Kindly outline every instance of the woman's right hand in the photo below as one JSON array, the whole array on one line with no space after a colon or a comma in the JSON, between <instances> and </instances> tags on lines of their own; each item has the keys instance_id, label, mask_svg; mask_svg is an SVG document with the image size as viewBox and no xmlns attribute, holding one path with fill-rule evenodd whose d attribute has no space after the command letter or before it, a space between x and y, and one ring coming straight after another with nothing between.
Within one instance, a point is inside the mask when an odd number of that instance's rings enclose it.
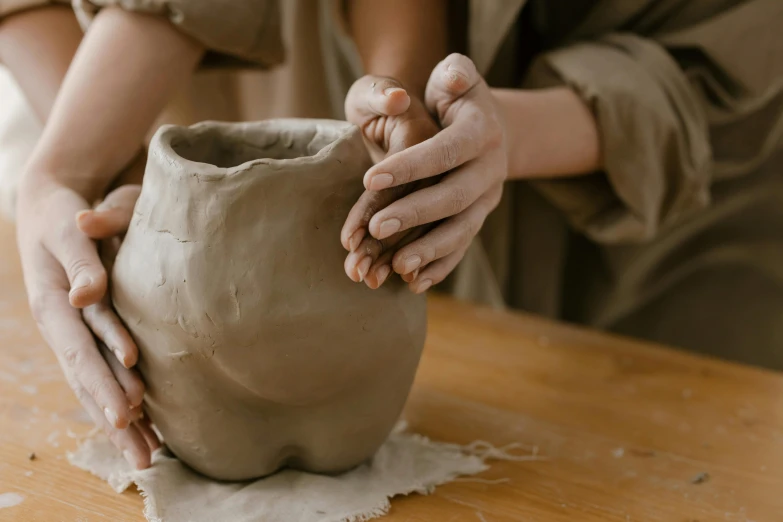
<instances>
[{"instance_id":1,"label":"woman's right hand","mask_svg":"<svg viewBox=\"0 0 783 522\"><path fill-rule=\"evenodd\" d=\"M17 237L30 307L42 335L55 353L69 384L95 423L103 428L109 437L134 467L141 469L150 466L151 452L160 445L148 420L142 418L141 406L144 393L144 386L138 373L132 369L138 359L138 351L131 337L107 301L107 272L101 261L96 244L83 230L95 232L97 226L105 234L119 229L116 209L109 211L109 220L96 218L86 199L62 182L49 175L27 175L19 188ZM125 192L119 200L114 192L103 202L105 206L121 200L126 208L129 194Z\"/></svg>"}]
</instances>

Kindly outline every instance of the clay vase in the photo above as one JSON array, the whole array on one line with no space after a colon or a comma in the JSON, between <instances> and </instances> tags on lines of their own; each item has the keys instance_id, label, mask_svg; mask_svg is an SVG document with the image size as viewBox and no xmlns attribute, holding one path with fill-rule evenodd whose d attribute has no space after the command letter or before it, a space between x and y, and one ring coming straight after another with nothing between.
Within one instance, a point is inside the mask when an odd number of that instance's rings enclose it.
<instances>
[{"instance_id":1,"label":"clay vase","mask_svg":"<svg viewBox=\"0 0 783 522\"><path fill-rule=\"evenodd\" d=\"M151 142L143 187L131 225L114 265L112 295L117 311L140 347L139 369L147 386L146 411L160 431L168 448L181 460L208 477L225 480L242 480L265 476L285 466L327 474L349 469L369 459L391 431L404 405L416 371L425 336L425 301L395 279L376 291L348 280L342 268L346 253L339 240L341 226L363 189L361 179L370 164L359 130L346 122L286 119L238 124L207 122L188 127L163 126Z\"/></svg>"}]
</instances>

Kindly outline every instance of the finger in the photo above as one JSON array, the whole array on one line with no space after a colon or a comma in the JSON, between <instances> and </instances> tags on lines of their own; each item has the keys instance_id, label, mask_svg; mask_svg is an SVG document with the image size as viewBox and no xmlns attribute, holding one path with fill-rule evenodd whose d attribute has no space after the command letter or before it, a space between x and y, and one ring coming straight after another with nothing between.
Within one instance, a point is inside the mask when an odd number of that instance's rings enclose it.
<instances>
[{"instance_id":1,"label":"finger","mask_svg":"<svg viewBox=\"0 0 783 522\"><path fill-rule=\"evenodd\" d=\"M148 468L151 464L151 453L154 448L151 447L146 437L140 430L136 423L123 430L111 429L106 433L115 446L121 449L124 457L135 469L139 470Z\"/></svg>"},{"instance_id":2,"label":"finger","mask_svg":"<svg viewBox=\"0 0 783 522\"><path fill-rule=\"evenodd\" d=\"M471 205L494 184L504 176L503 172L493 173L490 169L496 168L493 156L484 156L445 176L440 183L416 191L392 203L385 208L375 213L369 222L368 229L371 235L377 239L383 239L397 232L450 217L463 211Z\"/></svg>"},{"instance_id":3,"label":"finger","mask_svg":"<svg viewBox=\"0 0 783 522\"><path fill-rule=\"evenodd\" d=\"M100 406L76 383L75 390L80 401L97 426L101 427L114 445L121 451L125 459L136 469L144 469L150 466L151 460L151 449L145 437L136 425L132 424L125 429L118 429L110 425L102 413Z\"/></svg>"},{"instance_id":4,"label":"finger","mask_svg":"<svg viewBox=\"0 0 783 522\"><path fill-rule=\"evenodd\" d=\"M133 211L141 190L141 185L125 185L113 191L94 209L83 210L76 215L77 226L84 234L93 239L103 239L123 234L127 231L133 215Z\"/></svg>"},{"instance_id":5,"label":"finger","mask_svg":"<svg viewBox=\"0 0 783 522\"><path fill-rule=\"evenodd\" d=\"M452 124L448 113L454 103L476 87L485 84L475 65L471 59L458 53L452 53L438 64L433 70L425 90L425 103L429 111L438 116L445 126Z\"/></svg>"},{"instance_id":6,"label":"finger","mask_svg":"<svg viewBox=\"0 0 783 522\"><path fill-rule=\"evenodd\" d=\"M374 120L379 116L394 116L405 112L410 105L411 100L407 93L400 83L393 79L379 76L366 75L355 82L351 87L346 97L345 106L346 119L363 129L370 121Z\"/></svg>"},{"instance_id":7,"label":"finger","mask_svg":"<svg viewBox=\"0 0 783 522\"><path fill-rule=\"evenodd\" d=\"M382 208L381 203L382 195L365 190L351 209L341 230L340 238L342 246L350 252L354 251L359 245L364 238L367 224L376 211Z\"/></svg>"},{"instance_id":8,"label":"finger","mask_svg":"<svg viewBox=\"0 0 783 522\"><path fill-rule=\"evenodd\" d=\"M390 242L385 244L385 249L379 254L369 270L364 283L371 289L377 289L384 283L393 270L391 264L396 251L415 241L428 232L432 228L428 226L421 226L384 240Z\"/></svg>"},{"instance_id":9,"label":"finger","mask_svg":"<svg viewBox=\"0 0 783 522\"><path fill-rule=\"evenodd\" d=\"M420 143L387 157L369 169L364 178L364 185L376 191L407 184L413 181L425 179L445 173L475 158L500 142L502 138L498 127L479 106L466 106L461 118L432 137Z\"/></svg>"},{"instance_id":10,"label":"finger","mask_svg":"<svg viewBox=\"0 0 783 522\"><path fill-rule=\"evenodd\" d=\"M131 410L131 414L129 418L136 421L138 417L134 417L133 414L140 415L140 407L143 401L145 391L145 387L140 375L137 370L124 367L109 350L103 343L99 343L100 350L110 369L124 392ZM134 412L133 410L139 410Z\"/></svg>"},{"instance_id":11,"label":"finger","mask_svg":"<svg viewBox=\"0 0 783 522\"><path fill-rule=\"evenodd\" d=\"M394 253L392 249L381 254L370 268L364 281L367 286L371 289L376 289L380 288L392 273L392 268L391 264Z\"/></svg>"},{"instance_id":12,"label":"finger","mask_svg":"<svg viewBox=\"0 0 783 522\"><path fill-rule=\"evenodd\" d=\"M419 269L415 269L414 271L410 273L404 274L400 277L404 280L403 281L407 283L411 283L418 275L419 271Z\"/></svg>"},{"instance_id":13,"label":"finger","mask_svg":"<svg viewBox=\"0 0 783 522\"><path fill-rule=\"evenodd\" d=\"M363 239L359 246L348 255L344 263L345 273L355 282L362 282L375 262L381 254L398 244L402 238L406 235L406 231L383 240L378 240L369 236Z\"/></svg>"},{"instance_id":14,"label":"finger","mask_svg":"<svg viewBox=\"0 0 783 522\"><path fill-rule=\"evenodd\" d=\"M44 245L64 269L70 285L69 299L72 306L80 308L99 302L105 293L107 286L107 279L105 270L100 260L95 243L78 229L74 220L67 220L52 225L44 234ZM54 204L59 206L62 214L73 216L85 208L86 204L84 200L76 194L69 191L61 191L56 197Z\"/></svg>"},{"instance_id":15,"label":"finger","mask_svg":"<svg viewBox=\"0 0 783 522\"><path fill-rule=\"evenodd\" d=\"M377 240L369 236L364 239L357 248L348 254L344 263L344 269L349 278L356 282L362 282L372 269L378 269L376 261L386 252L393 252L395 248L405 245L419 237L425 230L418 228L411 231L406 231L392 236L383 240Z\"/></svg>"},{"instance_id":16,"label":"finger","mask_svg":"<svg viewBox=\"0 0 783 522\"><path fill-rule=\"evenodd\" d=\"M64 293L57 293L50 297L45 309L41 313L41 328L48 343L52 348L65 372L87 392L101 409L111 426L122 429L128 426L130 404L123 390L99 351L91 333L82 320L80 311L71 307Z\"/></svg>"},{"instance_id":17,"label":"finger","mask_svg":"<svg viewBox=\"0 0 783 522\"><path fill-rule=\"evenodd\" d=\"M355 251L367 235L367 227L375 214L389 205L411 193L433 185L440 181L437 177L416 183L396 187L380 191L366 190L352 208L341 230L341 242L344 248L349 251Z\"/></svg>"},{"instance_id":18,"label":"finger","mask_svg":"<svg viewBox=\"0 0 783 522\"><path fill-rule=\"evenodd\" d=\"M437 114L443 130L431 139L381 161L365 173L364 183L366 187L379 190L434 176L448 171L470 160L493 144L497 144L502 138L500 128L491 116L494 112L486 109L494 103L488 87L467 57L455 54L440 63L431 76L427 90L428 95L427 106L430 111ZM462 97L469 93L467 97L476 103L466 105ZM459 118L454 117L459 107Z\"/></svg>"},{"instance_id":19,"label":"finger","mask_svg":"<svg viewBox=\"0 0 783 522\"><path fill-rule=\"evenodd\" d=\"M441 282L455 269L464 256L467 249L463 249L452 253L436 261L422 269L414 280L409 284L409 288L415 293L420 294L426 291L432 286Z\"/></svg>"},{"instance_id":20,"label":"finger","mask_svg":"<svg viewBox=\"0 0 783 522\"><path fill-rule=\"evenodd\" d=\"M129 416L132 425L144 418L144 412L142 406L131 407Z\"/></svg>"},{"instance_id":21,"label":"finger","mask_svg":"<svg viewBox=\"0 0 783 522\"><path fill-rule=\"evenodd\" d=\"M366 229L362 227L353 232L348 239L344 242L343 246L351 252L355 251L359 246L365 237L367 233Z\"/></svg>"},{"instance_id":22,"label":"finger","mask_svg":"<svg viewBox=\"0 0 783 522\"><path fill-rule=\"evenodd\" d=\"M445 221L417 240L396 251L392 262L395 272L403 275L412 273L416 270L429 264L458 250L466 249L477 235L489 213L496 207L500 200L502 193L502 184L498 184L496 188L490 190L464 211Z\"/></svg>"},{"instance_id":23,"label":"finger","mask_svg":"<svg viewBox=\"0 0 783 522\"><path fill-rule=\"evenodd\" d=\"M357 202L351 209L341 230L341 242L344 248L351 252L355 251L361 244L365 237L368 224L375 213L384 208L394 201L405 195L410 190L403 187L397 188L380 192L366 191L362 194Z\"/></svg>"},{"instance_id":24,"label":"finger","mask_svg":"<svg viewBox=\"0 0 783 522\"><path fill-rule=\"evenodd\" d=\"M109 304L106 300L85 308L81 312L85 322L96 336L106 345L126 369L135 365L138 359L138 350L136 345L126 328Z\"/></svg>"},{"instance_id":25,"label":"finger","mask_svg":"<svg viewBox=\"0 0 783 522\"><path fill-rule=\"evenodd\" d=\"M161 442L157 434L154 430L150 419L145 416L137 422L135 424L146 441L149 448L153 451L161 447Z\"/></svg>"}]
</instances>

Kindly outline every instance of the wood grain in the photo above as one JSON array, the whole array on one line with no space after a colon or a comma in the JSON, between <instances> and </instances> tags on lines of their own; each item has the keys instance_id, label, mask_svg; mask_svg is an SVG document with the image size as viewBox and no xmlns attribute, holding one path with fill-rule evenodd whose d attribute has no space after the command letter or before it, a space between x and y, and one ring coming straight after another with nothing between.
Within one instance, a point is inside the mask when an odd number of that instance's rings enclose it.
<instances>
[{"instance_id":1,"label":"wood grain","mask_svg":"<svg viewBox=\"0 0 783 522\"><path fill-rule=\"evenodd\" d=\"M406 415L412 429L438 440L466 443L481 439L499 446L514 442L536 447L545 460L526 462L497 462L480 477L486 482L462 481L439 487L433 495L395 499L388 521L465 522L551 521L783 522L783 375L684 354L675 351L569 327L520 314L501 313L431 297L429 340ZM0 521L141 521L142 500L135 491L117 496L100 480L67 464L64 454L91 425L68 388L55 360L38 333L28 311L11 225L0 223L0 492L23 495L21 504L0 510Z\"/></svg>"}]
</instances>

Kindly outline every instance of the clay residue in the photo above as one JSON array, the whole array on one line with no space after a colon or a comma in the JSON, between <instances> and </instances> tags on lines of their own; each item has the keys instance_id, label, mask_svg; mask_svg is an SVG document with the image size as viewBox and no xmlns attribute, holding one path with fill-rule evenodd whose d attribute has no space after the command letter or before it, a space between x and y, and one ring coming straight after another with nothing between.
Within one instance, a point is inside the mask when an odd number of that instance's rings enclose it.
<instances>
[{"instance_id":1,"label":"clay residue","mask_svg":"<svg viewBox=\"0 0 783 522\"><path fill-rule=\"evenodd\" d=\"M237 320L241 319L241 310L240 305L238 299L238 290L235 284L231 281L230 288L230 293L235 309Z\"/></svg>"},{"instance_id":2,"label":"clay residue","mask_svg":"<svg viewBox=\"0 0 783 522\"><path fill-rule=\"evenodd\" d=\"M20 504L24 501L24 496L17 493L2 493L0 496L0 509L13 507Z\"/></svg>"}]
</instances>

